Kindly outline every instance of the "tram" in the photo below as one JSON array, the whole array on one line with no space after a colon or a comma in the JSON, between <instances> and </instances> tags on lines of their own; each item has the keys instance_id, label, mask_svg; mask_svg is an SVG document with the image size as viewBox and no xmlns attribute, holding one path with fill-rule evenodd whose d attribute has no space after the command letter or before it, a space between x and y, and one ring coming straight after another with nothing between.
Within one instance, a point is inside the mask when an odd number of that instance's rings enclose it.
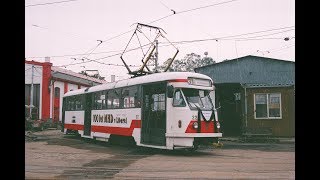
<instances>
[{"instance_id":1,"label":"tram","mask_svg":"<svg viewBox=\"0 0 320 180\"><path fill-rule=\"evenodd\" d=\"M62 131L66 134L73 132L78 134L82 137L108 142L117 137L126 137L130 139L138 146L172 150L181 148L196 149L199 145L217 142L222 135L220 131L220 125L217 112L214 106L214 85L211 78L202 74L190 72L164 72L146 75L76 90L68 92L64 95L63 100Z\"/></svg>"}]
</instances>

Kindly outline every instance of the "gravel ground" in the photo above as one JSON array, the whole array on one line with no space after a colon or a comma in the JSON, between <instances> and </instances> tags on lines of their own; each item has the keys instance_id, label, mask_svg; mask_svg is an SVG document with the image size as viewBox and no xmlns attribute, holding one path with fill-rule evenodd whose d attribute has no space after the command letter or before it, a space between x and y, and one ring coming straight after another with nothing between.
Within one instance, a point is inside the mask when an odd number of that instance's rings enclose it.
<instances>
[{"instance_id":1,"label":"gravel ground","mask_svg":"<svg viewBox=\"0 0 320 180\"><path fill-rule=\"evenodd\" d=\"M144 148L133 146L127 146L111 145L107 143L83 139L70 135L63 135L61 131L57 130L48 130L32 133L26 133L25 144L25 175L26 179L295 179L295 144L259 143L242 143L226 141L223 146L219 148L213 147L202 147L198 150L194 152L184 151L172 151Z\"/></svg>"}]
</instances>

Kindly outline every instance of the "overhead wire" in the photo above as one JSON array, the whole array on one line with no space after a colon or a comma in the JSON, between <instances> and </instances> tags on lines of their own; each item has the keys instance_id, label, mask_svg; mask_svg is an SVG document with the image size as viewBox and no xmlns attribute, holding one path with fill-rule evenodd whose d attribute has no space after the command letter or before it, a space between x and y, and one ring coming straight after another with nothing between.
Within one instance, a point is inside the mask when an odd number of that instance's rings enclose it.
<instances>
[{"instance_id":1,"label":"overhead wire","mask_svg":"<svg viewBox=\"0 0 320 180\"><path fill-rule=\"evenodd\" d=\"M257 50L254 52L249 54L252 55L253 55L259 52L261 52L264 56L264 52L270 54L280 51L290 48L296 45L292 43L292 44L282 46L278 48L275 48L263 51Z\"/></svg>"},{"instance_id":2,"label":"overhead wire","mask_svg":"<svg viewBox=\"0 0 320 180\"><path fill-rule=\"evenodd\" d=\"M180 43L189 42L187 43L196 42L206 41L213 40L217 40L233 37L243 36L245 35L254 34L263 32L267 32L270 31L284 29L289 27L284 27L286 28L277 28L268 30L253 32L249 33L245 33L236 35L226 36L222 37L210 38L205 39L189 40L181 41L171 42L174 43ZM295 26L290 26L293 27Z\"/></svg>"},{"instance_id":3,"label":"overhead wire","mask_svg":"<svg viewBox=\"0 0 320 180\"><path fill-rule=\"evenodd\" d=\"M171 14L156 20L149 22L149 24L151 24L158 21L166 18L171 16L175 14L180 14L192 11L197 10L214 6L224 4L233 2L239 0L229 0L231 1L227 1L213 4L196 8L191 9L178 12L174 12L174 14ZM283 29L295 27L293 26L289 26L291 27L287 27L281 28L268 30L264 31L260 31L252 33L247 33L233 36L229 36L229 37L233 37L247 35L252 34L265 32L270 31ZM108 41L121 36L128 33L132 31L134 31L134 29L130 29L132 30L127 31L116 36L115 36L103 41L103 42ZM215 39L207 39L210 40L217 40L217 38L213 38ZM205 40L194 40L197 41L207 41ZM218 38L220 39L228 37L227 35L226 37ZM279 32L278 33L274 33L274 34L278 34L283 32ZM174 42L171 43L169 40L169 42L173 45ZM288 31L283 31L286 32L291 30L286 30ZM258 37L262 37L260 36L255 36ZM168 8L167 5L166 7ZM148 40L150 41L149 38ZM174 47L176 48L175 45ZM132 37L131 38L132 40Z\"/></svg>"},{"instance_id":4,"label":"overhead wire","mask_svg":"<svg viewBox=\"0 0 320 180\"><path fill-rule=\"evenodd\" d=\"M296 26L288 26L290 27L275 28L267 30L253 32L241 34L228 36L211 38L207 39L190 40L171 42L174 43L178 43L180 44L185 43L189 43L201 41L220 40L235 40L235 39L230 39L230 37L244 36L245 35L254 34L258 33L271 31L283 29L295 27ZM243 39L244 40L257 40L274 39L281 39L279 38L267 38L249 39L253 37L248 37L246 38L240 38L236 39L237 40ZM88 53L82 53L80 54L59 55L54 55L50 57L64 57L81 55L85 55ZM90 54L100 54L116 52L121 52L124 50L114 50L112 51L106 51L102 52L92 53ZM44 58L44 56L34 56L32 57L27 57L30 58ZM131 51L140 48L138 47L129 50L127 51ZM268 36L271 34L266 34L268 35L262 35L258 37ZM149 44L143 45L141 46L143 47L150 44L149 42ZM281 32L278 33L280 33L287 32L285 31ZM290 29L293 30L295 29Z\"/></svg>"},{"instance_id":5,"label":"overhead wire","mask_svg":"<svg viewBox=\"0 0 320 180\"><path fill-rule=\"evenodd\" d=\"M35 6L48 5L62 3L70 2L75 1L79 1L77 0L66 0L64 1L60 1L48 3L44 3L32 4L24 6L26 7L31 7Z\"/></svg>"},{"instance_id":6,"label":"overhead wire","mask_svg":"<svg viewBox=\"0 0 320 180\"><path fill-rule=\"evenodd\" d=\"M150 22L150 24L158 21L173 15L176 14L180 14L192 11L197 10L214 6L222 4L230 3L234 1L239 1L237 0L230 0L232 1L228 1L212 4L195 8L182 11L178 12L175 11L171 9L174 13L175 14L172 14ZM86 58L90 55L92 54L96 54L98 53L93 53L97 48L100 45L104 42L106 42L121 36L130 32L134 30L135 29L131 29L131 30L124 32L118 35L112 37L105 40L103 40L96 46L93 49L90 53L85 53L81 55L86 55L85 59ZM61 2L55 2L49 4L57 3L67 2L69 1L59 1ZM28 6L42 5L44 4L34 4L36 5L30 5ZM83 62L81 63L77 63L75 64L80 64L85 63ZM85 61L88 62L92 62L90 61ZM172 45L174 44L170 42ZM84 61L83 58L81 59ZM167 5L166 7L168 8ZM43 3L45 4L47 3ZM200 41L202 41L201 39Z\"/></svg>"},{"instance_id":7,"label":"overhead wire","mask_svg":"<svg viewBox=\"0 0 320 180\"><path fill-rule=\"evenodd\" d=\"M95 59L91 59L87 61L77 63L73 63L65 65L58 66L60 67L64 67L68 66L81 64L88 63L93 61L99 63L99 64L110 65L114 65L112 64L108 64L97 61L99 60L106 59L112 57L122 54L123 53L119 53L115 54L99 58ZM165 45L158 46L161 47L170 46L170 44L167 44ZM133 48L135 49L131 49L126 52L136 50L140 48ZM194 43L192 42L184 42L184 44L190 43ZM139 66L133 65L128 65L134 67L136 66L137 67ZM282 39L284 38L280 38L278 39ZM146 46L145 44L144 46ZM123 64L122 66L124 66Z\"/></svg>"},{"instance_id":8,"label":"overhead wire","mask_svg":"<svg viewBox=\"0 0 320 180\"><path fill-rule=\"evenodd\" d=\"M83 64L91 62L96 62L100 64L109 65L116 65L114 64L108 64L97 61L100 60L105 59L119 55L123 54L121 53L117 53L115 54L114 54L107 56L95 59L89 59L87 58L88 61L85 61L76 63L72 63L64 65L56 66L59 67L65 67L66 69L66 66L74 65ZM149 43L144 45L143 45L140 47L138 47L127 50L127 52L133 51L151 44ZM282 38L261 38L259 39L244 39L247 40L256 40L273 39L284 39ZM197 42L199 41L189 42L179 41L181 42L173 42L176 44L185 44ZM243 39L222 39L225 40L245 40ZM160 45L159 47L171 46L169 45L171 44L166 44L168 45ZM120 50L118 51L110 51L106 53L113 52L123 52ZM128 66L135 67L139 67L136 65L130 65ZM74 56L72 55L64 55L67 56ZM125 66L123 65L118 65L121 66ZM103 52L101 53L105 53L107 52ZM96 54L98 54L97 52ZM61 57L60 55L59 57Z\"/></svg>"},{"instance_id":9,"label":"overhead wire","mask_svg":"<svg viewBox=\"0 0 320 180\"><path fill-rule=\"evenodd\" d=\"M201 9L210 7L223 4L230 3L234 1L239 1L237 0L231 0L229 1L228 1L217 3L204 6L195 8L182 11L179 12L178 10L178 12L174 11L174 13L160 18L152 21L148 23L151 24L158 21L165 19L176 14L180 14L192 11Z\"/></svg>"},{"instance_id":10,"label":"overhead wire","mask_svg":"<svg viewBox=\"0 0 320 180\"><path fill-rule=\"evenodd\" d=\"M187 10L182 11L177 13L175 11L174 14L169 15L153 21L148 24L150 24L158 21L173 15L176 14L186 13L187 12L196 10L200 9L214 6L222 4L229 3L235 1L239 1L237 0L233 0L229 1L218 3L213 4L205 6L200 7ZM131 30L124 32L118 35L112 37L105 40L101 40L103 41L99 44L102 44L103 43L119 37L135 30L136 29L131 29ZM91 50L91 53L95 52L93 51L97 48L96 46L92 52Z\"/></svg>"},{"instance_id":11,"label":"overhead wire","mask_svg":"<svg viewBox=\"0 0 320 180\"><path fill-rule=\"evenodd\" d=\"M31 26L39 28L44 29L50 30L50 28L37 25L38 24L31 24ZM79 38L82 36L72 33L73 34L69 33L68 33L62 32L69 35L73 35L71 36Z\"/></svg>"},{"instance_id":12,"label":"overhead wire","mask_svg":"<svg viewBox=\"0 0 320 180\"><path fill-rule=\"evenodd\" d=\"M226 38L241 36L257 33L265 32L269 31L283 29L288 28L290 27L285 27L283 28L273 29L269 30L243 34L231 36L226 36L221 38L205 39L193 40L189 41L169 42L173 45L174 44L181 44L197 42L213 40L218 40L216 39L223 40L231 40ZM211 7L214 6L233 2L239 0L230 0L232 1L227 1L208 5L195 8L177 12L171 9L174 13L152 21L149 24L156 22L171 16L175 14L180 14L205 8ZM104 42L106 42L126 34L134 30L135 29L130 30L102 41L92 49L90 53L88 53L90 50L85 53L76 55L88 55L84 58L88 59L87 57L92 54L97 54L113 52L119 52L117 51L111 51L105 52L93 53L97 48L100 45ZM86 63L91 62L93 61L102 64L104 63L97 61L98 60L104 59L115 56L120 54L122 53L118 53L112 55L96 59L85 61L82 58L83 62L70 64L68 65L73 65ZM41 5L48 4L59 3L66 2L70 2L68 1L59 1L61 2L46 3L42 4L28 5L29 6ZM72 55L63 55L59 56L50 56L53 57L57 57L74 56ZM251 39L247 38L243 40L263 40L261 39ZM134 48L130 50L135 50L139 48ZM273 34L278 34L282 32L277 32L279 33L275 33ZM63 65L63 67L69 66L67 65ZM255 36L258 37L262 37L260 36ZM32 57L35 58L39 58L37 57ZM141 47L141 43L140 45L140 49ZM145 46L147 45L143 45L143 47ZM77 0L72 0L75 1ZM293 27L295 26L290 26ZM261 35L264 36L266 35ZM263 38L266 39L268 38Z\"/></svg>"},{"instance_id":13,"label":"overhead wire","mask_svg":"<svg viewBox=\"0 0 320 180\"><path fill-rule=\"evenodd\" d=\"M279 32L273 33L265 35L261 35L249 37L247 38L254 38L259 37L270 36L271 35L280 34L286 32L288 32L296 29L288 29L290 30L286 30Z\"/></svg>"},{"instance_id":14,"label":"overhead wire","mask_svg":"<svg viewBox=\"0 0 320 180\"><path fill-rule=\"evenodd\" d=\"M29 71L32 67L27 69L24 71Z\"/></svg>"},{"instance_id":15,"label":"overhead wire","mask_svg":"<svg viewBox=\"0 0 320 180\"><path fill-rule=\"evenodd\" d=\"M269 50L270 53L276 53L283 50L288 49L296 45L294 44L293 44L286 46L286 47L274 50Z\"/></svg>"}]
</instances>

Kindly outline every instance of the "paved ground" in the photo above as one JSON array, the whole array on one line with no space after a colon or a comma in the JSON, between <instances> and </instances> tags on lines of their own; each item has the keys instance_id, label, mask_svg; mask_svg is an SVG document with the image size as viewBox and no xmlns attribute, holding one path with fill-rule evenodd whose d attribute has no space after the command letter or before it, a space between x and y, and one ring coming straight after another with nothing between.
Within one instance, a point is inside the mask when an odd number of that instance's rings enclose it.
<instances>
[{"instance_id":1,"label":"paved ground","mask_svg":"<svg viewBox=\"0 0 320 180\"><path fill-rule=\"evenodd\" d=\"M27 137L38 137L36 138L26 138L25 147L25 175L26 179L295 179L295 143L241 143L229 141L225 141L223 148L203 147L196 152L178 151L170 151L128 146L110 145L106 143L80 139L70 135L66 136L61 134L59 130L49 130L27 135Z\"/></svg>"}]
</instances>

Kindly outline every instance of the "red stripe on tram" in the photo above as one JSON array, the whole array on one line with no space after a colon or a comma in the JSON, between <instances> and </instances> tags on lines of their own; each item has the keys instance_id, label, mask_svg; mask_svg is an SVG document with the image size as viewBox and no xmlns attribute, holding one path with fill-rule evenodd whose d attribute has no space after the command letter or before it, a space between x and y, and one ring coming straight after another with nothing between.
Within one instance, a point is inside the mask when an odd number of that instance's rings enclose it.
<instances>
[{"instance_id":1,"label":"red stripe on tram","mask_svg":"<svg viewBox=\"0 0 320 180\"><path fill-rule=\"evenodd\" d=\"M175 79L173 80L169 80L169 82L188 82L188 79Z\"/></svg>"},{"instance_id":2,"label":"red stripe on tram","mask_svg":"<svg viewBox=\"0 0 320 180\"><path fill-rule=\"evenodd\" d=\"M132 136L133 130L136 128L141 128L141 120L132 120L131 124L129 128L124 127L120 127L102 126L92 125L91 130L92 132L96 132L112 134L126 136Z\"/></svg>"},{"instance_id":3,"label":"red stripe on tram","mask_svg":"<svg viewBox=\"0 0 320 180\"><path fill-rule=\"evenodd\" d=\"M214 124L214 122L212 121L209 122L201 121L201 126L200 133L215 133ZM194 129L193 127L193 123L198 121L194 120L191 120L185 132L186 133L197 133L197 129Z\"/></svg>"}]
</instances>

